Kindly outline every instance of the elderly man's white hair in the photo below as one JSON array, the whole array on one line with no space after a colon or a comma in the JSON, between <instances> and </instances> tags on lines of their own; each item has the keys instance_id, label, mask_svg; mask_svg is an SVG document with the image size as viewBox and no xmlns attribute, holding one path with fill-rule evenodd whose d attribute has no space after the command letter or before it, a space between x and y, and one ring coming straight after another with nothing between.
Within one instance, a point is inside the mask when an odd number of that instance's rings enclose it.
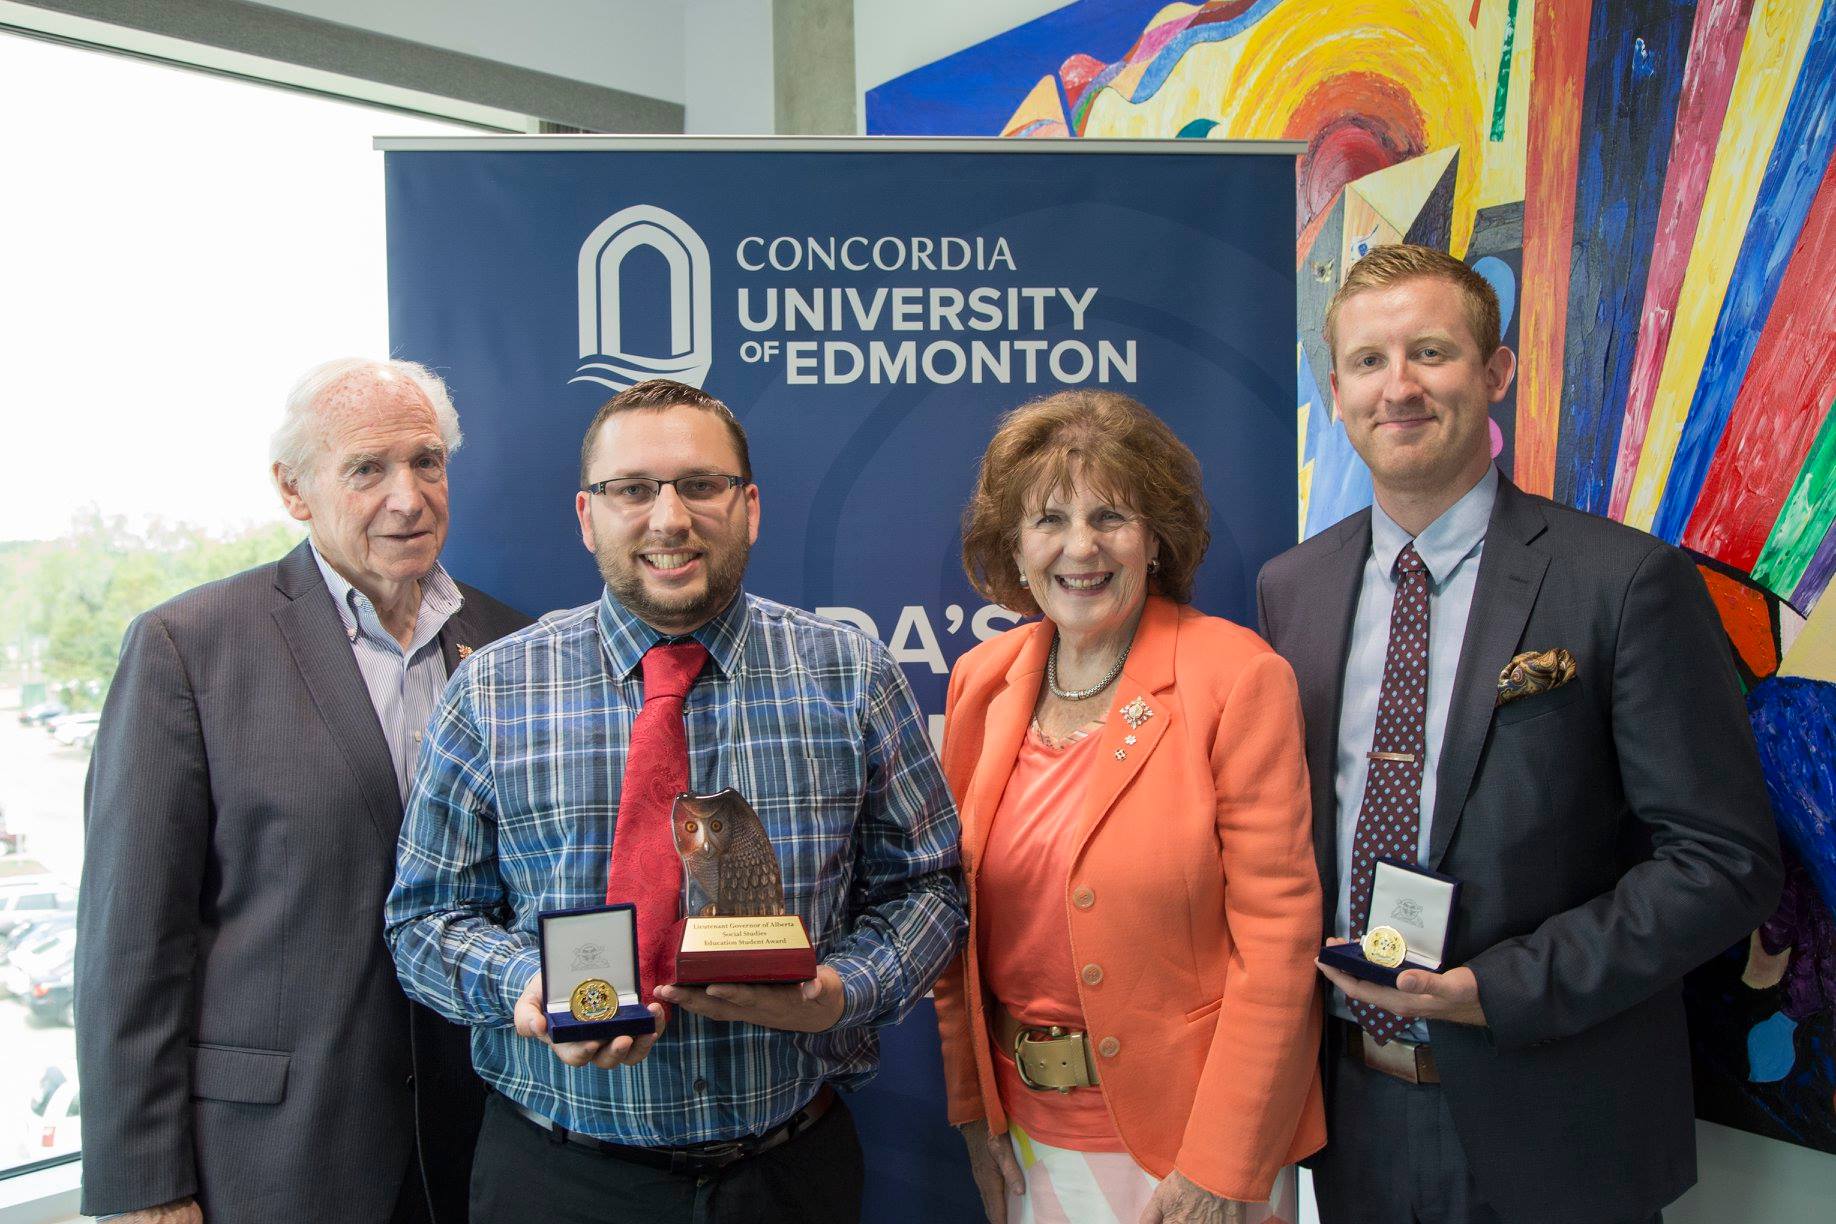
<instances>
[{"instance_id":1,"label":"elderly man's white hair","mask_svg":"<svg viewBox=\"0 0 1836 1224\"><path fill-rule=\"evenodd\" d=\"M442 442L449 457L460 447L463 437L456 412L443 380L422 365L409 361L349 357L330 360L309 370L293 387L286 400L282 421L270 439L270 457L296 484L310 478L321 440L321 415L323 402L331 392L355 383L387 384L404 380L416 387L433 411Z\"/></svg>"}]
</instances>

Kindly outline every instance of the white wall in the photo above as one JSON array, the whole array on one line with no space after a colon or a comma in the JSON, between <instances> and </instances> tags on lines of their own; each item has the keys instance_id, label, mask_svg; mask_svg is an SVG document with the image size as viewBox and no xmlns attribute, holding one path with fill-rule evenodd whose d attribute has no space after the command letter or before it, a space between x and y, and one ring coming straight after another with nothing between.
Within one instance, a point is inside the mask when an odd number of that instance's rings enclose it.
<instances>
[{"instance_id":1,"label":"white wall","mask_svg":"<svg viewBox=\"0 0 1836 1224\"><path fill-rule=\"evenodd\" d=\"M589 83L684 104L684 5L667 0L417 0L262 0L265 6ZM731 0L736 9L750 0Z\"/></svg>"},{"instance_id":2,"label":"white wall","mask_svg":"<svg viewBox=\"0 0 1836 1224\"><path fill-rule=\"evenodd\" d=\"M521 0L515 5L489 0L261 0L266 6L685 105L685 131L704 134L769 133L775 128L771 0ZM854 0L856 121L864 125L865 90L1063 6L1067 0Z\"/></svg>"},{"instance_id":3,"label":"white wall","mask_svg":"<svg viewBox=\"0 0 1836 1224\"><path fill-rule=\"evenodd\" d=\"M1699 1120L1697 1124L1699 1184L1665 1213L1666 1224L1808 1224L1836 1217L1836 1156Z\"/></svg>"},{"instance_id":4,"label":"white wall","mask_svg":"<svg viewBox=\"0 0 1836 1224\"><path fill-rule=\"evenodd\" d=\"M692 134L770 134L774 131L775 97L772 0L688 0L681 6L685 46L695 49L684 64L685 132Z\"/></svg>"}]
</instances>

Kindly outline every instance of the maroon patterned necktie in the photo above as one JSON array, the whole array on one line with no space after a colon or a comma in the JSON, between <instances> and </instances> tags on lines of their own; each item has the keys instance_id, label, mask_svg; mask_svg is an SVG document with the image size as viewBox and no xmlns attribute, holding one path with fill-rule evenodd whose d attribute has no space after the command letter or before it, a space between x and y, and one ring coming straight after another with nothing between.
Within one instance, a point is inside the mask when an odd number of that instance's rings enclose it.
<instances>
[{"instance_id":1,"label":"maroon patterned necktie","mask_svg":"<svg viewBox=\"0 0 1836 1224\"><path fill-rule=\"evenodd\" d=\"M1384 856L1412 863L1417 860L1420 823L1420 797L1425 755L1425 722L1428 669L1429 575L1412 542L1405 546L1396 560L1396 586L1374 735L1362 804L1352 848L1349 913L1352 940L1359 940L1369 927L1375 861ZM1349 999L1351 1012L1380 1045L1396 1038L1410 1022L1391 1012Z\"/></svg>"},{"instance_id":2,"label":"maroon patterned necktie","mask_svg":"<svg viewBox=\"0 0 1836 1224\"><path fill-rule=\"evenodd\" d=\"M684 712L685 698L709 656L699 641L654 644L642 658L643 704L633 723L617 813L608 877L607 900L636 903L641 1001L648 1004L657 985L667 983L672 957L666 942L681 905L682 869L675 847L671 818L675 797L688 789L689 777Z\"/></svg>"}]
</instances>

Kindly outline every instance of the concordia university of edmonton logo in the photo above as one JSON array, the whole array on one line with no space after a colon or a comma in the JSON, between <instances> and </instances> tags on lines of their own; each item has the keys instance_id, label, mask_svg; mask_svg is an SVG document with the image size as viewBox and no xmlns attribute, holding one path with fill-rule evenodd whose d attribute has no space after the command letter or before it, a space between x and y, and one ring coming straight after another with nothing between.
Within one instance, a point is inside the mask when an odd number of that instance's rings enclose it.
<instances>
[{"instance_id":1,"label":"concordia university of edmonton logo","mask_svg":"<svg viewBox=\"0 0 1836 1224\"><path fill-rule=\"evenodd\" d=\"M653 205L635 205L604 219L587 237L578 255L579 341L580 362L570 383L591 382L619 391L650 378L668 377L700 388L712 364L712 325L710 260L706 246L696 232L676 215ZM638 247L651 247L666 260L669 288L667 311L670 343L667 355L624 352L620 269L626 257Z\"/></svg>"}]
</instances>

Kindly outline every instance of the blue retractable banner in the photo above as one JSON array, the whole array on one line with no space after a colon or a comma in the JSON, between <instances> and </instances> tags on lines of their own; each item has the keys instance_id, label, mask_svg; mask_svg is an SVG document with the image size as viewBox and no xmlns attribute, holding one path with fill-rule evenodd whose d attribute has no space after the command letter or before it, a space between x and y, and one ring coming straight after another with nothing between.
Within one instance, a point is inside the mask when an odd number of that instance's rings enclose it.
<instances>
[{"instance_id":1,"label":"blue retractable banner","mask_svg":"<svg viewBox=\"0 0 1836 1224\"><path fill-rule=\"evenodd\" d=\"M975 595L960 569L960 515L997 416L1030 398L1076 386L1129 393L1163 417L1202 460L1214 539L1195 591L1199 608L1253 625L1256 569L1297 538L1293 145L1154 142L639 140L532 138L379 141L385 151L392 354L426 363L449 380L467 440L453 470L453 525L444 560L455 574L532 613L593 601L601 585L573 518L582 431L598 406L619 389L658 375L698 385L730 405L748 431L763 518L746 581L748 590L853 624L890 645L937 731L949 665L968 648L1016 622ZM978 1218L961 1146L944 1121L936 1039L928 1004L885 1033L882 1076L852 1101L870 1164L866 1219L879 1223Z\"/></svg>"}]
</instances>

